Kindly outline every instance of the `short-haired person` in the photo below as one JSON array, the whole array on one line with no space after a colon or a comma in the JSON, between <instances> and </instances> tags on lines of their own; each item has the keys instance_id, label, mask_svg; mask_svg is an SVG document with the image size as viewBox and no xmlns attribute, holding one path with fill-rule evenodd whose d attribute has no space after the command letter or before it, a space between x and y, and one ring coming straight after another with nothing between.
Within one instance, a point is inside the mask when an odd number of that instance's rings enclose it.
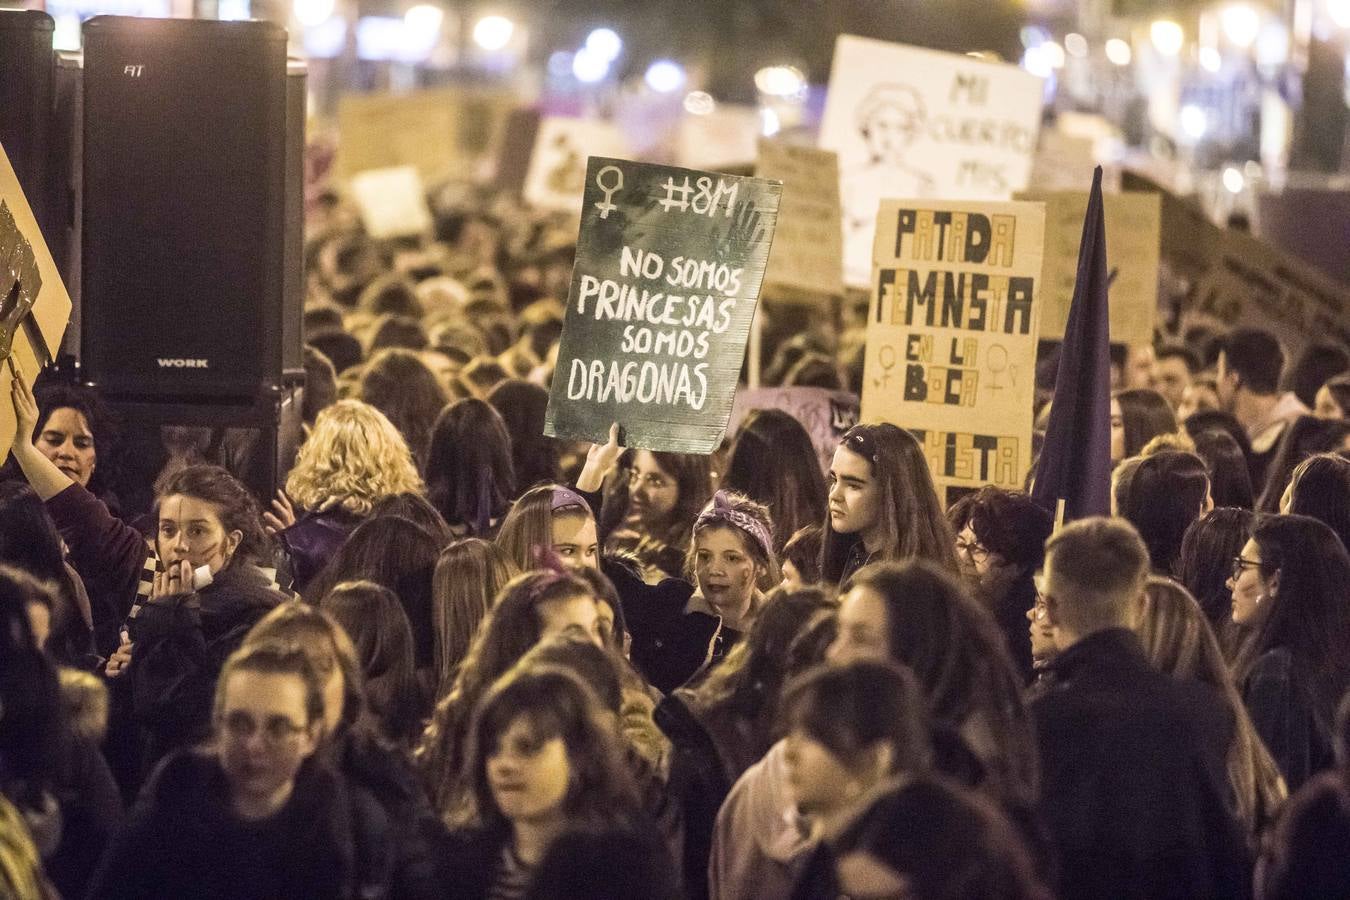
<instances>
[{"instance_id":1,"label":"short-haired person","mask_svg":"<svg viewBox=\"0 0 1350 900\"><path fill-rule=\"evenodd\" d=\"M1060 898L1246 896L1251 876L1244 835L1229 809L1226 762L1234 727L1216 690L1198 683L1174 679L1152 669L1133 626L1149 567L1148 549L1127 521L1091 517L1066 526L1048 540L1042 594L1060 651L1051 667L1057 686L1031 702L1043 772L1040 811L1058 852Z\"/></svg>"},{"instance_id":2,"label":"short-haired person","mask_svg":"<svg viewBox=\"0 0 1350 900\"><path fill-rule=\"evenodd\" d=\"M1183 345L1170 345L1160 348L1156 353L1155 380L1152 387L1163 396L1174 411L1180 407L1196 373L1200 371L1202 367L1195 353Z\"/></svg>"},{"instance_id":3,"label":"short-haired person","mask_svg":"<svg viewBox=\"0 0 1350 900\"><path fill-rule=\"evenodd\" d=\"M1216 388L1222 409L1234 414L1249 436L1261 477L1254 479L1264 484L1264 461L1268 461L1286 427L1300 416L1311 413L1292 391L1280 392L1279 381L1286 358L1277 338L1268 332L1252 328L1238 328L1225 337L1218 359Z\"/></svg>"},{"instance_id":4,"label":"short-haired person","mask_svg":"<svg viewBox=\"0 0 1350 900\"><path fill-rule=\"evenodd\" d=\"M1033 577L1042 566L1045 541L1053 529L1053 516L1024 493L987 486L958 500L948 512L948 520L956 534L956 548L963 578L973 597L991 612L1003 633L1014 662L1026 682L1030 681L1033 673L1032 652L1027 636L1026 616L1033 606L1037 595Z\"/></svg>"},{"instance_id":5,"label":"short-haired person","mask_svg":"<svg viewBox=\"0 0 1350 900\"><path fill-rule=\"evenodd\" d=\"M954 575L959 572L954 539L947 523L921 446L912 434L888 423L854 426L844 436L834 455L828 477L828 510L823 527L822 578L827 585L841 584L869 562L928 559Z\"/></svg>"},{"instance_id":6,"label":"short-haired person","mask_svg":"<svg viewBox=\"0 0 1350 900\"><path fill-rule=\"evenodd\" d=\"M344 789L343 780L312 759L323 735L324 703L321 681L304 652L294 645L267 642L240 649L227 660L216 688L214 709L215 743L199 749L182 750L167 758L144 788L124 828L107 851L89 896L100 898L196 897L201 898L328 898L365 895L388 885L366 884L352 850L350 795Z\"/></svg>"}]
</instances>

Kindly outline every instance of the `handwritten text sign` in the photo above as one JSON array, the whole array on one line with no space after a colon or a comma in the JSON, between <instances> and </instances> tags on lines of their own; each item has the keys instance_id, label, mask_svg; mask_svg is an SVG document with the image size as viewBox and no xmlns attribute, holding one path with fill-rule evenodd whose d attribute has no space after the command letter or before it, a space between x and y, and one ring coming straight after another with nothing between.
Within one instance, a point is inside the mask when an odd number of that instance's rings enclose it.
<instances>
[{"instance_id":1,"label":"handwritten text sign","mask_svg":"<svg viewBox=\"0 0 1350 900\"><path fill-rule=\"evenodd\" d=\"M873 232L881 198L976 200L1007 200L1027 185L1037 144L1043 88L1041 79L1011 65L998 64L964 56L846 35L838 37L821 129L820 146L839 153L845 236L845 275L850 285L868 284Z\"/></svg>"},{"instance_id":2,"label":"handwritten text sign","mask_svg":"<svg viewBox=\"0 0 1350 900\"><path fill-rule=\"evenodd\" d=\"M817 299L822 295L843 295L842 242L838 160L837 155L829 151L765 140L760 140L755 174L759 177L782 181L784 186L783 200L766 278L769 285L787 289L783 299L793 300L803 296Z\"/></svg>"},{"instance_id":3,"label":"handwritten text sign","mask_svg":"<svg viewBox=\"0 0 1350 900\"><path fill-rule=\"evenodd\" d=\"M1107 240L1107 268L1115 273L1109 291L1110 341L1125 344L1151 344L1158 300L1161 218L1161 202L1157 194L1141 193L1108 194L1103 197ZM1067 325L1068 314L1077 275L1079 249L1088 200L1087 192L1033 192L1018 193L1018 199L1045 202L1046 227L1040 334L1045 339L1062 339Z\"/></svg>"},{"instance_id":4,"label":"handwritten text sign","mask_svg":"<svg viewBox=\"0 0 1350 900\"><path fill-rule=\"evenodd\" d=\"M593 156L588 162L580 232L564 328L545 423L545 435L603 442L612 421L621 424L621 438L628 447L705 454L718 448L726 428L775 227L782 186L775 182Z\"/></svg>"},{"instance_id":5,"label":"handwritten text sign","mask_svg":"<svg viewBox=\"0 0 1350 900\"><path fill-rule=\"evenodd\" d=\"M1035 359L1040 310L1040 279L1045 219L1041 203L927 203L915 200L887 200L882 203L875 240L875 279L868 326L862 411L864 422L888 421L911 431L921 441L939 490L982 486L1020 487L1030 466Z\"/></svg>"},{"instance_id":6,"label":"handwritten text sign","mask_svg":"<svg viewBox=\"0 0 1350 900\"><path fill-rule=\"evenodd\" d=\"M372 238L381 239L430 233L434 223L426 198L425 188L417 169L410 165L363 171L352 178L351 191L366 231Z\"/></svg>"}]
</instances>

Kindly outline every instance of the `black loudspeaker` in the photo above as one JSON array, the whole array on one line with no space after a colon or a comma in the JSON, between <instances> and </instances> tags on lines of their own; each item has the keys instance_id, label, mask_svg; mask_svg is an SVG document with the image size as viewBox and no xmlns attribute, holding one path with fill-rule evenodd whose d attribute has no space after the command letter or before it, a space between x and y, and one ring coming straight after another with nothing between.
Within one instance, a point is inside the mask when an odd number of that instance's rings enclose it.
<instances>
[{"instance_id":1,"label":"black loudspeaker","mask_svg":"<svg viewBox=\"0 0 1350 900\"><path fill-rule=\"evenodd\" d=\"M0 10L0 139L47 242L52 245L57 234L59 209L52 196L51 136L54 98L55 60L53 49L54 20L47 13L31 10Z\"/></svg>"},{"instance_id":2,"label":"black loudspeaker","mask_svg":"<svg viewBox=\"0 0 1350 900\"><path fill-rule=\"evenodd\" d=\"M270 406L302 375L300 342L302 171L304 112L304 67L287 66L285 31L272 23L97 17L84 23L82 271L82 376L114 401Z\"/></svg>"}]
</instances>

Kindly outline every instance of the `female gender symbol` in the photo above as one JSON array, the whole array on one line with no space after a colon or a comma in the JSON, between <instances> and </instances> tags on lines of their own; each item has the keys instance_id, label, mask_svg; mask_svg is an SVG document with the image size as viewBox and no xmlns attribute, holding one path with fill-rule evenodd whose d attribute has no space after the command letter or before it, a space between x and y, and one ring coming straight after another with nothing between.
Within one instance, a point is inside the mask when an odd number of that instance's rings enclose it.
<instances>
[{"instance_id":1,"label":"female gender symbol","mask_svg":"<svg viewBox=\"0 0 1350 900\"><path fill-rule=\"evenodd\" d=\"M611 200L612 196L623 187L623 177L622 172L617 166L609 165L600 169L596 176L596 184L604 193L604 200L596 202L593 206L601 211L600 218L607 219L609 212L618 208ZM612 171L615 175L615 182L612 186L605 184L605 175Z\"/></svg>"}]
</instances>

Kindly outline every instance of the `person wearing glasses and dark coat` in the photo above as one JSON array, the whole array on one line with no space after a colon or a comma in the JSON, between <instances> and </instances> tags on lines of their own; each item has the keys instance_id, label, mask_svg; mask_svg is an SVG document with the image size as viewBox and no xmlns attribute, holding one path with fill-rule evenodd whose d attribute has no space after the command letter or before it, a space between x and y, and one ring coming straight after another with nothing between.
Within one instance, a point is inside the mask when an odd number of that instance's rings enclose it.
<instances>
[{"instance_id":1,"label":"person wearing glasses and dark coat","mask_svg":"<svg viewBox=\"0 0 1350 900\"><path fill-rule=\"evenodd\" d=\"M216 742L199 748L177 751L165 759L143 790L126 823L105 854L88 896L97 900L193 897L202 900L271 900L275 898L380 898L388 895L389 863L388 829L380 827L383 814L373 800L321 764L314 755L322 738L324 715L323 685L316 670L296 645L271 641L237 650L224 665L215 699Z\"/></svg>"}]
</instances>

